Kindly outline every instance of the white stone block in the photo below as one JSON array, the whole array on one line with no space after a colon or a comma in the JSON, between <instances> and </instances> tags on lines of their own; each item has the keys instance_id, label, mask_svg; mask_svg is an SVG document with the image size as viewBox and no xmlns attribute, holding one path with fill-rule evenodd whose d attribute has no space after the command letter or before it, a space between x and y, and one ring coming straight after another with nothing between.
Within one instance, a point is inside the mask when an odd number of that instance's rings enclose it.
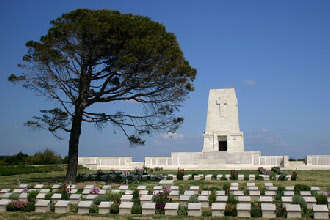
<instances>
[{"instance_id":1,"label":"white stone block","mask_svg":"<svg viewBox=\"0 0 330 220\"><path fill-rule=\"evenodd\" d=\"M292 202L292 196L285 196L281 197L281 198L284 205L287 204L291 204Z\"/></svg>"},{"instance_id":2,"label":"white stone block","mask_svg":"<svg viewBox=\"0 0 330 220\"><path fill-rule=\"evenodd\" d=\"M56 202L55 207L55 213L68 213L70 210L70 201L66 200L60 200Z\"/></svg>"},{"instance_id":3,"label":"white stone block","mask_svg":"<svg viewBox=\"0 0 330 220\"><path fill-rule=\"evenodd\" d=\"M194 191L196 195L197 194L199 193L199 191L200 187L198 186L190 186L190 191Z\"/></svg>"},{"instance_id":4,"label":"white stone block","mask_svg":"<svg viewBox=\"0 0 330 220\"><path fill-rule=\"evenodd\" d=\"M310 196L312 196L310 191L300 191L300 195L305 197Z\"/></svg>"},{"instance_id":5,"label":"white stone block","mask_svg":"<svg viewBox=\"0 0 330 220\"><path fill-rule=\"evenodd\" d=\"M120 206L119 207L119 214L131 214L131 210L134 204L133 202L121 202Z\"/></svg>"},{"instance_id":6,"label":"white stone block","mask_svg":"<svg viewBox=\"0 0 330 220\"><path fill-rule=\"evenodd\" d=\"M61 194L59 193L54 193L51 198L52 203L55 204L57 203L57 201L61 200Z\"/></svg>"},{"instance_id":7,"label":"white stone block","mask_svg":"<svg viewBox=\"0 0 330 220\"><path fill-rule=\"evenodd\" d=\"M159 186L154 186L153 189L154 191L158 190L159 191L163 189L163 186L161 186L157 185Z\"/></svg>"},{"instance_id":8,"label":"white stone block","mask_svg":"<svg viewBox=\"0 0 330 220\"><path fill-rule=\"evenodd\" d=\"M139 196L146 195L148 194L148 190L140 190L139 192Z\"/></svg>"},{"instance_id":9,"label":"white stone block","mask_svg":"<svg viewBox=\"0 0 330 220\"><path fill-rule=\"evenodd\" d=\"M238 180L241 181L245 180L244 179L244 175L240 174L238 176Z\"/></svg>"},{"instance_id":10,"label":"white stone block","mask_svg":"<svg viewBox=\"0 0 330 220\"><path fill-rule=\"evenodd\" d=\"M161 180L159 183L159 185L169 186L173 185L174 181L175 180Z\"/></svg>"},{"instance_id":11,"label":"white stone block","mask_svg":"<svg viewBox=\"0 0 330 220\"><path fill-rule=\"evenodd\" d=\"M48 194L50 191L50 189L42 189L38 192L41 193Z\"/></svg>"},{"instance_id":12,"label":"white stone block","mask_svg":"<svg viewBox=\"0 0 330 220\"><path fill-rule=\"evenodd\" d=\"M286 204L285 206L287 213L287 217L288 219L293 218L300 218L302 217L301 213L301 209L300 205L296 204Z\"/></svg>"},{"instance_id":13,"label":"white stone block","mask_svg":"<svg viewBox=\"0 0 330 220\"><path fill-rule=\"evenodd\" d=\"M28 187L28 184L21 184L17 187L23 189Z\"/></svg>"},{"instance_id":14,"label":"white stone block","mask_svg":"<svg viewBox=\"0 0 330 220\"><path fill-rule=\"evenodd\" d=\"M232 194L233 196L234 194L235 199L238 199L238 196L244 196L244 192L242 191L235 191L231 192Z\"/></svg>"},{"instance_id":15,"label":"white stone block","mask_svg":"<svg viewBox=\"0 0 330 220\"><path fill-rule=\"evenodd\" d=\"M212 174L209 174L205 176L205 180L207 181L211 181L213 176Z\"/></svg>"},{"instance_id":16,"label":"white stone block","mask_svg":"<svg viewBox=\"0 0 330 220\"><path fill-rule=\"evenodd\" d=\"M286 188L285 186L285 191L294 191L294 187L292 186L287 186Z\"/></svg>"},{"instance_id":17,"label":"white stone block","mask_svg":"<svg viewBox=\"0 0 330 220\"><path fill-rule=\"evenodd\" d=\"M249 174L249 181L255 181L255 175L253 174Z\"/></svg>"},{"instance_id":18,"label":"white stone block","mask_svg":"<svg viewBox=\"0 0 330 220\"><path fill-rule=\"evenodd\" d=\"M267 203L263 203L261 204L262 216L264 218L276 218L276 213L275 215L276 208L275 204Z\"/></svg>"},{"instance_id":19,"label":"white stone block","mask_svg":"<svg viewBox=\"0 0 330 220\"><path fill-rule=\"evenodd\" d=\"M190 176L188 175L184 175L183 178L183 180L187 181L188 179L189 181Z\"/></svg>"},{"instance_id":20,"label":"white stone block","mask_svg":"<svg viewBox=\"0 0 330 220\"><path fill-rule=\"evenodd\" d=\"M133 195L133 190L126 190L125 193L125 195Z\"/></svg>"},{"instance_id":21,"label":"white stone block","mask_svg":"<svg viewBox=\"0 0 330 220\"><path fill-rule=\"evenodd\" d=\"M144 203L148 203L152 202L153 196L154 195L142 195L140 198L140 202L142 206Z\"/></svg>"},{"instance_id":22,"label":"white stone block","mask_svg":"<svg viewBox=\"0 0 330 220\"><path fill-rule=\"evenodd\" d=\"M268 189L268 187L273 187L273 183L267 182L265 183L264 184L265 188Z\"/></svg>"},{"instance_id":23,"label":"white stone block","mask_svg":"<svg viewBox=\"0 0 330 220\"><path fill-rule=\"evenodd\" d=\"M35 212L39 212L43 213L51 211L50 210L50 200L38 200L35 205Z\"/></svg>"},{"instance_id":24,"label":"white stone block","mask_svg":"<svg viewBox=\"0 0 330 220\"><path fill-rule=\"evenodd\" d=\"M237 206L237 217L247 217L247 218L251 217L250 210L251 212L251 204L249 203L238 203Z\"/></svg>"},{"instance_id":25,"label":"white stone block","mask_svg":"<svg viewBox=\"0 0 330 220\"><path fill-rule=\"evenodd\" d=\"M260 196L260 200L258 200L262 203L272 203L273 202L273 198L270 196Z\"/></svg>"},{"instance_id":26,"label":"white stone block","mask_svg":"<svg viewBox=\"0 0 330 220\"><path fill-rule=\"evenodd\" d=\"M211 195L211 191L206 190L202 190L204 191L201 191L200 195L207 196Z\"/></svg>"},{"instance_id":27,"label":"white stone block","mask_svg":"<svg viewBox=\"0 0 330 220\"><path fill-rule=\"evenodd\" d=\"M171 186L172 191L179 191L179 186L173 186L175 185Z\"/></svg>"},{"instance_id":28,"label":"white stone block","mask_svg":"<svg viewBox=\"0 0 330 220\"><path fill-rule=\"evenodd\" d=\"M309 196L306 197L305 195L303 198L305 201L308 209L312 209L313 205L316 205L316 201L317 202L315 197Z\"/></svg>"},{"instance_id":29,"label":"white stone block","mask_svg":"<svg viewBox=\"0 0 330 220\"><path fill-rule=\"evenodd\" d=\"M85 189L89 189L89 190L93 188L95 186L93 185L87 185L83 188Z\"/></svg>"},{"instance_id":30,"label":"white stone block","mask_svg":"<svg viewBox=\"0 0 330 220\"><path fill-rule=\"evenodd\" d=\"M259 191L259 188L255 186L251 186L247 188L249 189L247 190L252 191Z\"/></svg>"},{"instance_id":31,"label":"white stone block","mask_svg":"<svg viewBox=\"0 0 330 220\"><path fill-rule=\"evenodd\" d=\"M128 190L128 185L120 185L119 190L122 192L126 192L124 191Z\"/></svg>"},{"instance_id":32,"label":"white stone block","mask_svg":"<svg viewBox=\"0 0 330 220\"><path fill-rule=\"evenodd\" d=\"M99 206L99 214L109 214L110 212L111 205L115 202L109 201L111 202L107 201L102 201Z\"/></svg>"},{"instance_id":33,"label":"white stone block","mask_svg":"<svg viewBox=\"0 0 330 220\"><path fill-rule=\"evenodd\" d=\"M294 191L284 191L283 194L283 196L292 196L290 197L294 196Z\"/></svg>"},{"instance_id":34,"label":"white stone block","mask_svg":"<svg viewBox=\"0 0 330 220\"><path fill-rule=\"evenodd\" d=\"M78 204L78 214L88 214L93 202L91 201L80 201Z\"/></svg>"},{"instance_id":35,"label":"white stone block","mask_svg":"<svg viewBox=\"0 0 330 220\"><path fill-rule=\"evenodd\" d=\"M133 195L122 195L121 200L121 202L128 202L132 201L133 197Z\"/></svg>"},{"instance_id":36,"label":"white stone block","mask_svg":"<svg viewBox=\"0 0 330 220\"><path fill-rule=\"evenodd\" d=\"M139 190L146 190L146 186L144 185L140 185L136 188Z\"/></svg>"},{"instance_id":37,"label":"white stone block","mask_svg":"<svg viewBox=\"0 0 330 220\"><path fill-rule=\"evenodd\" d=\"M44 200L46 195L45 193L39 193L36 197L36 202L38 202L40 200Z\"/></svg>"},{"instance_id":38,"label":"white stone block","mask_svg":"<svg viewBox=\"0 0 330 220\"><path fill-rule=\"evenodd\" d=\"M224 217L224 210L225 212L226 203L212 203L212 208L211 206L212 212L212 217Z\"/></svg>"},{"instance_id":39,"label":"white stone block","mask_svg":"<svg viewBox=\"0 0 330 220\"><path fill-rule=\"evenodd\" d=\"M226 195L222 196L217 196L216 198L216 202L219 203L227 203L228 197L229 196L224 196Z\"/></svg>"},{"instance_id":40,"label":"white stone block","mask_svg":"<svg viewBox=\"0 0 330 220\"><path fill-rule=\"evenodd\" d=\"M70 203L73 204L78 204L81 200L82 195L80 194L71 194L70 197Z\"/></svg>"},{"instance_id":41,"label":"white stone block","mask_svg":"<svg viewBox=\"0 0 330 220\"><path fill-rule=\"evenodd\" d=\"M147 202L145 203L143 203L142 208L142 214L155 214L155 203Z\"/></svg>"},{"instance_id":42,"label":"white stone block","mask_svg":"<svg viewBox=\"0 0 330 220\"><path fill-rule=\"evenodd\" d=\"M184 195L191 196L196 194L196 191L194 191L188 190L190 191L186 191L185 190Z\"/></svg>"},{"instance_id":43,"label":"white stone block","mask_svg":"<svg viewBox=\"0 0 330 220\"><path fill-rule=\"evenodd\" d=\"M218 196L225 195L225 191L216 191L216 195Z\"/></svg>"},{"instance_id":44,"label":"white stone block","mask_svg":"<svg viewBox=\"0 0 330 220\"><path fill-rule=\"evenodd\" d=\"M45 185L43 184L36 184L34 187L34 189L43 189L41 188Z\"/></svg>"},{"instance_id":45,"label":"white stone block","mask_svg":"<svg viewBox=\"0 0 330 220\"><path fill-rule=\"evenodd\" d=\"M170 191L168 198L171 198L173 200L179 200L179 191L172 191L171 193Z\"/></svg>"},{"instance_id":46,"label":"white stone block","mask_svg":"<svg viewBox=\"0 0 330 220\"><path fill-rule=\"evenodd\" d=\"M28 202L28 193L21 193L19 196L19 201L23 201Z\"/></svg>"},{"instance_id":47,"label":"white stone block","mask_svg":"<svg viewBox=\"0 0 330 220\"><path fill-rule=\"evenodd\" d=\"M15 189L11 192L13 193L17 193L16 194L22 193L22 189Z\"/></svg>"},{"instance_id":48,"label":"white stone block","mask_svg":"<svg viewBox=\"0 0 330 220\"><path fill-rule=\"evenodd\" d=\"M189 200L190 196L184 195L180 195L179 200L179 204L182 206L187 206L187 204Z\"/></svg>"},{"instance_id":49,"label":"white stone block","mask_svg":"<svg viewBox=\"0 0 330 220\"><path fill-rule=\"evenodd\" d=\"M250 205L251 201L251 197L249 196L238 196L238 202L241 203L249 203Z\"/></svg>"},{"instance_id":50,"label":"white stone block","mask_svg":"<svg viewBox=\"0 0 330 220\"><path fill-rule=\"evenodd\" d=\"M89 194L88 196L87 194L86 201L91 201L95 200L95 198L99 195L95 194Z\"/></svg>"},{"instance_id":51,"label":"white stone block","mask_svg":"<svg viewBox=\"0 0 330 220\"><path fill-rule=\"evenodd\" d=\"M255 187L255 183L253 182L247 182L247 187Z\"/></svg>"},{"instance_id":52,"label":"white stone block","mask_svg":"<svg viewBox=\"0 0 330 220\"><path fill-rule=\"evenodd\" d=\"M12 193L13 192L6 192L8 193L4 193L2 196L2 199L6 199L4 200L8 199L9 199L9 198Z\"/></svg>"},{"instance_id":53,"label":"white stone block","mask_svg":"<svg viewBox=\"0 0 330 220\"><path fill-rule=\"evenodd\" d=\"M209 207L209 200L208 196L204 196L200 195L199 197L198 195L198 201L201 203L202 207Z\"/></svg>"},{"instance_id":54,"label":"white stone block","mask_svg":"<svg viewBox=\"0 0 330 220\"><path fill-rule=\"evenodd\" d=\"M329 211L327 205L313 205L312 210L313 208L313 213L314 219L329 219Z\"/></svg>"},{"instance_id":55,"label":"white stone block","mask_svg":"<svg viewBox=\"0 0 330 220\"><path fill-rule=\"evenodd\" d=\"M0 210L1 212L6 211L6 207L8 204L9 203L12 201L8 199L1 199L0 202Z\"/></svg>"},{"instance_id":56,"label":"white stone block","mask_svg":"<svg viewBox=\"0 0 330 220\"><path fill-rule=\"evenodd\" d=\"M179 203L166 203L164 210L165 208L165 215L175 215L173 216L177 215L177 212L179 207Z\"/></svg>"},{"instance_id":57,"label":"white stone block","mask_svg":"<svg viewBox=\"0 0 330 220\"><path fill-rule=\"evenodd\" d=\"M202 207L201 203L188 203L188 216L202 216L202 211L201 207Z\"/></svg>"},{"instance_id":58,"label":"white stone block","mask_svg":"<svg viewBox=\"0 0 330 220\"><path fill-rule=\"evenodd\" d=\"M259 201L260 199L260 191L250 191L249 194L251 198L252 201Z\"/></svg>"}]
</instances>

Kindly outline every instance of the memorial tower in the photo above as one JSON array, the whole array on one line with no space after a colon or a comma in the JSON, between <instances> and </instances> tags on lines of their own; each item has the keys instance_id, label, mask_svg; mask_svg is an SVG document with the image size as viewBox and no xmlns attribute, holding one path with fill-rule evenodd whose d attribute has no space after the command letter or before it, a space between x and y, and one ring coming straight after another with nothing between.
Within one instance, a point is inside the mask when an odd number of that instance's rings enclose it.
<instances>
[{"instance_id":1,"label":"memorial tower","mask_svg":"<svg viewBox=\"0 0 330 220\"><path fill-rule=\"evenodd\" d=\"M224 151L229 153L236 152L244 152L244 147L243 132L241 132L238 120L238 109L237 102L236 93L234 88L230 88L226 89L212 89L209 91L208 110L206 126L206 129L203 135L203 152Z\"/></svg>"}]
</instances>

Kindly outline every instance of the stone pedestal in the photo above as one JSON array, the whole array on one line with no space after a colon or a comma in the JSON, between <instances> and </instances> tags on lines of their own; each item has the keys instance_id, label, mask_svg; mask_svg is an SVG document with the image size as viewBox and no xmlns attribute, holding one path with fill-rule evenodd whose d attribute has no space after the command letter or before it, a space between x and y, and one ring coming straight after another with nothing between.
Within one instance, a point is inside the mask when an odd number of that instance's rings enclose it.
<instances>
[{"instance_id":1,"label":"stone pedestal","mask_svg":"<svg viewBox=\"0 0 330 220\"><path fill-rule=\"evenodd\" d=\"M40 200L44 200L45 199L45 195L47 195L43 193L39 193L36 197L36 202L38 202Z\"/></svg>"},{"instance_id":2,"label":"stone pedestal","mask_svg":"<svg viewBox=\"0 0 330 220\"><path fill-rule=\"evenodd\" d=\"M194 191L195 194L198 194L199 192L200 187L198 186L191 186L190 189L190 191Z\"/></svg>"},{"instance_id":3,"label":"stone pedestal","mask_svg":"<svg viewBox=\"0 0 330 220\"><path fill-rule=\"evenodd\" d=\"M224 217L224 210L225 212L226 203L212 203L212 208L211 206L212 212L212 217Z\"/></svg>"},{"instance_id":4,"label":"stone pedestal","mask_svg":"<svg viewBox=\"0 0 330 220\"><path fill-rule=\"evenodd\" d=\"M38 192L41 193L48 194L50 191L50 189L42 189Z\"/></svg>"},{"instance_id":5,"label":"stone pedestal","mask_svg":"<svg viewBox=\"0 0 330 220\"><path fill-rule=\"evenodd\" d=\"M216 198L216 202L219 203L227 203L228 197L229 196L217 196Z\"/></svg>"},{"instance_id":6,"label":"stone pedestal","mask_svg":"<svg viewBox=\"0 0 330 220\"><path fill-rule=\"evenodd\" d=\"M224 196L225 195L225 191L221 190L223 191L216 191L216 195L218 196L222 196L223 195Z\"/></svg>"},{"instance_id":7,"label":"stone pedestal","mask_svg":"<svg viewBox=\"0 0 330 220\"><path fill-rule=\"evenodd\" d=\"M329 211L327 206L325 205L313 205L312 210L313 208L313 213L314 219L329 219Z\"/></svg>"},{"instance_id":8,"label":"stone pedestal","mask_svg":"<svg viewBox=\"0 0 330 220\"><path fill-rule=\"evenodd\" d=\"M146 186L144 185L139 185L137 188L137 190L146 190Z\"/></svg>"},{"instance_id":9,"label":"stone pedestal","mask_svg":"<svg viewBox=\"0 0 330 220\"><path fill-rule=\"evenodd\" d=\"M300 218L302 217L301 213L301 209L300 205L296 204L286 204L285 206L287 213L287 217L288 219L293 218Z\"/></svg>"},{"instance_id":10,"label":"stone pedestal","mask_svg":"<svg viewBox=\"0 0 330 220\"><path fill-rule=\"evenodd\" d=\"M198 196L198 200L201 204L202 207L209 207L209 201L208 196L204 196L200 195L202 196Z\"/></svg>"},{"instance_id":11,"label":"stone pedestal","mask_svg":"<svg viewBox=\"0 0 330 220\"><path fill-rule=\"evenodd\" d=\"M293 203L292 202L292 197L290 196L285 196L281 197L283 204L284 205Z\"/></svg>"},{"instance_id":12,"label":"stone pedestal","mask_svg":"<svg viewBox=\"0 0 330 220\"><path fill-rule=\"evenodd\" d=\"M81 200L82 195L80 194L71 194L70 197L70 203L73 204L78 204Z\"/></svg>"},{"instance_id":13,"label":"stone pedestal","mask_svg":"<svg viewBox=\"0 0 330 220\"><path fill-rule=\"evenodd\" d=\"M134 204L133 202L122 202L119 207L119 214L131 214L131 210Z\"/></svg>"},{"instance_id":14,"label":"stone pedestal","mask_svg":"<svg viewBox=\"0 0 330 220\"><path fill-rule=\"evenodd\" d=\"M205 190L201 191L200 195L205 196L209 196L211 193L212 192L208 190Z\"/></svg>"},{"instance_id":15,"label":"stone pedestal","mask_svg":"<svg viewBox=\"0 0 330 220\"><path fill-rule=\"evenodd\" d=\"M250 204L251 202L251 197L249 196L238 196L238 202L241 203L245 203Z\"/></svg>"},{"instance_id":16,"label":"stone pedestal","mask_svg":"<svg viewBox=\"0 0 330 220\"><path fill-rule=\"evenodd\" d=\"M155 214L155 203L147 202L143 204L142 207L142 214Z\"/></svg>"},{"instance_id":17,"label":"stone pedestal","mask_svg":"<svg viewBox=\"0 0 330 220\"><path fill-rule=\"evenodd\" d=\"M169 186L173 185L174 181L175 180L162 180L158 183L160 184L158 185Z\"/></svg>"},{"instance_id":18,"label":"stone pedestal","mask_svg":"<svg viewBox=\"0 0 330 220\"><path fill-rule=\"evenodd\" d=\"M267 203L263 203L261 204L262 216L264 218L276 218L276 213L275 215L276 208L275 204Z\"/></svg>"},{"instance_id":19,"label":"stone pedestal","mask_svg":"<svg viewBox=\"0 0 330 220\"><path fill-rule=\"evenodd\" d=\"M252 201L259 201L260 199L260 191L250 191L249 194L251 198Z\"/></svg>"},{"instance_id":20,"label":"stone pedestal","mask_svg":"<svg viewBox=\"0 0 330 220\"><path fill-rule=\"evenodd\" d=\"M173 200L177 200L175 201L179 200L179 191L172 191L171 193L170 191L168 198L171 198Z\"/></svg>"},{"instance_id":21,"label":"stone pedestal","mask_svg":"<svg viewBox=\"0 0 330 220\"><path fill-rule=\"evenodd\" d=\"M188 203L188 216L202 216L202 212L201 207L202 207L201 203Z\"/></svg>"},{"instance_id":22,"label":"stone pedestal","mask_svg":"<svg viewBox=\"0 0 330 220\"><path fill-rule=\"evenodd\" d=\"M249 174L249 181L255 181L255 175L253 174Z\"/></svg>"},{"instance_id":23,"label":"stone pedestal","mask_svg":"<svg viewBox=\"0 0 330 220\"><path fill-rule=\"evenodd\" d=\"M89 209L90 209L92 205L92 201L80 201L78 204L78 214L87 214L89 213Z\"/></svg>"},{"instance_id":24,"label":"stone pedestal","mask_svg":"<svg viewBox=\"0 0 330 220\"><path fill-rule=\"evenodd\" d=\"M165 208L165 215L177 215L179 204L180 203L166 203Z\"/></svg>"},{"instance_id":25,"label":"stone pedestal","mask_svg":"<svg viewBox=\"0 0 330 220\"><path fill-rule=\"evenodd\" d=\"M144 203L150 203L152 201L153 195L142 195L140 199L140 203L142 207Z\"/></svg>"},{"instance_id":26,"label":"stone pedestal","mask_svg":"<svg viewBox=\"0 0 330 220\"><path fill-rule=\"evenodd\" d=\"M125 192L128 188L128 185L120 185L119 189L121 192Z\"/></svg>"},{"instance_id":27,"label":"stone pedestal","mask_svg":"<svg viewBox=\"0 0 330 220\"><path fill-rule=\"evenodd\" d=\"M258 200L262 203L272 203L273 201L272 197L270 196L260 196L260 200Z\"/></svg>"},{"instance_id":28,"label":"stone pedestal","mask_svg":"<svg viewBox=\"0 0 330 220\"><path fill-rule=\"evenodd\" d=\"M6 207L8 203L10 203L11 200L5 199L1 199L0 202L0 211L6 211Z\"/></svg>"},{"instance_id":29,"label":"stone pedestal","mask_svg":"<svg viewBox=\"0 0 330 220\"><path fill-rule=\"evenodd\" d=\"M290 196L290 197L294 196L294 191L284 191L283 194L283 196Z\"/></svg>"},{"instance_id":30,"label":"stone pedestal","mask_svg":"<svg viewBox=\"0 0 330 220\"><path fill-rule=\"evenodd\" d=\"M40 201L36 202L35 207L35 212L39 212L44 213L50 211L50 200L38 200Z\"/></svg>"},{"instance_id":31,"label":"stone pedestal","mask_svg":"<svg viewBox=\"0 0 330 220\"><path fill-rule=\"evenodd\" d=\"M43 189L41 188L45 185L41 184L36 184L34 188L35 189Z\"/></svg>"},{"instance_id":32,"label":"stone pedestal","mask_svg":"<svg viewBox=\"0 0 330 220\"><path fill-rule=\"evenodd\" d=\"M185 191L184 194L184 195L191 196L197 194L195 191L187 190L189 191Z\"/></svg>"},{"instance_id":33,"label":"stone pedestal","mask_svg":"<svg viewBox=\"0 0 330 220\"><path fill-rule=\"evenodd\" d=\"M313 205L316 205L316 201L317 202L315 197L309 196L305 197L307 196L305 196L303 197L306 203L308 209L312 209Z\"/></svg>"},{"instance_id":34,"label":"stone pedestal","mask_svg":"<svg viewBox=\"0 0 330 220\"><path fill-rule=\"evenodd\" d=\"M18 187L18 188L23 189L28 187L28 184L20 184Z\"/></svg>"},{"instance_id":35,"label":"stone pedestal","mask_svg":"<svg viewBox=\"0 0 330 220\"><path fill-rule=\"evenodd\" d=\"M90 189L84 189L82 193L82 198L86 199L85 198L90 194Z\"/></svg>"},{"instance_id":36,"label":"stone pedestal","mask_svg":"<svg viewBox=\"0 0 330 220\"><path fill-rule=\"evenodd\" d=\"M142 195L147 195L148 194L148 190L140 190L139 193L140 198Z\"/></svg>"},{"instance_id":37,"label":"stone pedestal","mask_svg":"<svg viewBox=\"0 0 330 220\"><path fill-rule=\"evenodd\" d=\"M87 201L91 201L96 200L94 199L98 196L95 194L90 194L88 195L87 195L86 199Z\"/></svg>"},{"instance_id":38,"label":"stone pedestal","mask_svg":"<svg viewBox=\"0 0 330 220\"><path fill-rule=\"evenodd\" d=\"M99 214L109 214L110 212L111 205L115 202L102 201L99 206Z\"/></svg>"},{"instance_id":39,"label":"stone pedestal","mask_svg":"<svg viewBox=\"0 0 330 220\"><path fill-rule=\"evenodd\" d=\"M237 206L237 217L243 217L247 218L251 217L251 213L250 215L251 209L251 204L245 203L238 203Z\"/></svg>"},{"instance_id":40,"label":"stone pedestal","mask_svg":"<svg viewBox=\"0 0 330 220\"><path fill-rule=\"evenodd\" d=\"M190 196L184 195L180 195L179 199L179 203L182 207L183 206L187 207L187 204L189 200Z\"/></svg>"},{"instance_id":41,"label":"stone pedestal","mask_svg":"<svg viewBox=\"0 0 330 220\"><path fill-rule=\"evenodd\" d=\"M245 180L244 179L244 175L240 174L238 176L238 180L241 181Z\"/></svg>"},{"instance_id":42,"label":"stone pedestal","mask_svg":"<svg viewBox=\"0 0 330 220\"><path fill-rule=\"evenodd\" d=\"M70 210L70 201L66 200L58 200L60 201L56 202L55 207L55 213L68 213Z\"/></svg>"},{"instance_id":43,"label":"stone pedestal","mask_svg":"<svg viewBox=\"0 0 330 220\"><path fill-rule=\"evenodd\" d=\"M234 195L235 199L238 199L238 196L244 196L244 192L242 191L234 191L233 190L232 195Z\"/></svg>"},{"instance_id":44,"label":"stone pedestal","mask_svg":"<svg viewBox=\"0 0 330 220\"><path fill-rule=\"evenodd\" d=\"M125 195L133 195L133 190L125 190Z\"/></svg>"},{"instance_id":45,"label":"stone pedestal","mask_svg":"<svg viewBox=\"0 0 330 220\"><path fill-rule=\"evenodd\" d=\"M19 197L19 201L23 201L27 202L28 200L28 193L21 193Z\"/></svg>"},{"instance_id":46,"label":"stone pedestal","mask_svg":"<svg viewBox=\"0 0 330 220\"><path fill-rule=\"evenodd\" d=\"M205 176L205 180L207 181L211 181L212 180L212 176L214 175L211 174L209 174Z\"/></svg>"}]
</instances>

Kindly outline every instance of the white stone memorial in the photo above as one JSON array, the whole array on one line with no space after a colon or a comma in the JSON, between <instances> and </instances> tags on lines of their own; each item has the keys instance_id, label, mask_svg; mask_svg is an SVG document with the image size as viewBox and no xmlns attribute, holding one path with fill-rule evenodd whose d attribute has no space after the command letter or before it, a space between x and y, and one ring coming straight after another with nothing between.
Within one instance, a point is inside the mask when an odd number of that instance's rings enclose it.
<instances>
[{"instance_id":1,"label":"white stone memorial","mask_svg":"<svg viewBox=\"0 0 330 220\"><path fill-rule=\"evenodd\" d=\"M293 218L301 218L302 216L301 212L301 208L299 204L286 204L285 206L287 213L287 217L288 219Z\"/></svg>"},{"instance_id":2,"label":"white stone memorial","mask_svg":"<svg viewBox=\"0 0 330 220\"><path fill-rule=\"evenodd\" d=\"M329 219L329 211L327 205L313 205L312 209L313 211L314 219Z\"/></svg>"},{"instance_id":3,"label":"white stone memorial","mask_svg":"<svg viewBox=\"0 0 330 220\"><path fill-rule=\"evenodd\" d=\"M56 202L55 207L55 213L68 213L70 210L70 201L66 200L60 200Z\"/></svg>"},{"instance_id":4,"label":"white stone memorial","mask_svg":"<svg viewBox=\"0 0 330 220\"><path fill-rule=\"evenodd\" d=\"M10 203L11 200L5 199L1 199L0 202L0 210L1 212L6 211L6 207L8 203Z\"/></svg>"},{"instance_id":5,"label":"white stone memorial","mask_svg":"<svg viewBox=\"0 0 330 220\"><path fill-rule=\"evenodd\" d=\"M115 202L107 201L102 201L99 206L99 214L109 214L110 212L111 205Z\"/></svg>"},{"instance_id":6,"label":"white stone memorial","mask_svg":"<svg viewBox=\"0 0 330 220\"><path fill-rule=\"evenodd\" d=\"M93 202L91 201L80 201L78 204L78 214L88 214Z\"/></svg>"},{"instance_id":7,"label":"white stone memorial","mask_svg":"<svg viewBox=\"0 0 330 220\"><path fill-rule=\"evenodd\" d=\"M224 213L226 205L226 203L212 203L212 208L211 206L212 212L212 216L215 217L224 217Z\"/></svg>"},{"instance_id":8,"label":"white stone memorial","mask_svg":"<svg viewBox=\"0 0 330 220\"><path fill-rule=\"evenodd\" d=\"M133 202L121 202L120 206L119 207L119 214L131 214L131 210L134 204Z\"/></svg>"},{"instance_id":9,"label":"white stone memorial","mask_svg":"<svg viewBox=\"0 0 330 220\"><path fill-rule=\"evenodd\" d=\"M142 214L155 214L155 203L149 202L147 202L143 204L142 207Z\"/></svg>"},{"instance_id":10,"label":"white stone memorial","mask_svg":"<svg viewBox=\"0 0 330 220\"><path fill-rule=\"evenodd\" d=\"M251 204L249 203L238 203L237 206L237 217L243 217L247 218L251 217L251 213L250 215L251 209Z\"/></svg>"},{"instance_id":11,"label":"white stone memorial","mask_svg":"<svg viewBox=\"0 0 330 220\"><path fill-rule=\"evenodd\" d=\"M263 203L261 204L262 216L264 218L276 218L276 213L275 215L276 208L275 204L267 203Z\"/></svg>"},{"instance_id":12,"label":"white stone memorial","mask_svg":"<svg viewBox=\"0 0 330 220\"><path fill-rule=\"evenodd\" d=\"M38 200L35 205L35 212L45 213L46 212L50 211L50 200Z\"/></svg>"},{"instance_id":13,"label":"white stone memorial","mask_svg":"<svg viewBox=\"0 0 330 220\"><path fill-rule=\"evenodd\" d=\"M177 212L179 207L179 203L166 203L164 210L165 208L165 215L175 215L173 216L177 215Z\"/></svg>"},{"instance_id":14,"label":"white stone memorial","mask_svg":"<svg viewBox=\"0 0 330 220\"><path fill-rule=\"evenodd\" d=\"M202 216L202 207L201 203L188 203L188 216Z\"/></svg>"}]
</instances>

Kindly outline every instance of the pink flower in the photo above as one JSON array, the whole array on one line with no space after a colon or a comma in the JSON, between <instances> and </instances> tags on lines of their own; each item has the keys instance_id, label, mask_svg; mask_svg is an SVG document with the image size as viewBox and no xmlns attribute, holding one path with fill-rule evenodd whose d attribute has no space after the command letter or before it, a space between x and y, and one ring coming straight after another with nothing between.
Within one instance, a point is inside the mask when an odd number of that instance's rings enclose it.
<instances>
[{"instance_id":1,"label":"pink flower","mask_svg":"<svg viewBox=\"0 0 330 220\"><path fill-rule=\"evenodd\" d=\"M94 187L90 190L90 194L99 194L100 192L100 188L98 187Z\"/></svg>"}]
</instances>

